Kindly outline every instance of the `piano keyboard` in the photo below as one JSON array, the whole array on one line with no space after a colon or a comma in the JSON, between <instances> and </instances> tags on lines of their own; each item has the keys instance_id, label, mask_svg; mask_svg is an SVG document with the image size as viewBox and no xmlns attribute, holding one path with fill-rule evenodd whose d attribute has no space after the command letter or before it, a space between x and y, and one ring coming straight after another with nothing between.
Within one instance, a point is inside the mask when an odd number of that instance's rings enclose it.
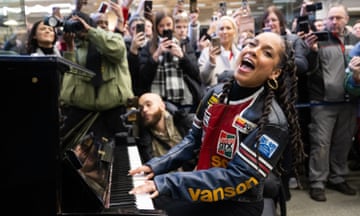
<instances>
[{"instance_id":1,"label":"piano keyboard","mask_svg":"<svg viewBox=\"0 0 360 216\"><path fill-rule=\"evenodd\" d=\"M145 194L131 195L127 193L133 188L132 187L142 184L146 180L145 175L128 176L127 174L129 169L133 169L137 167L142 165L139 152L138 151L137 146L132 146L120 145L115 148L114 155L116 155L113 163L112 174L112 178L110 188L110 208L115 207L135 208L139 210L154 210L153 202L149 194Z\"/></svg>"},{"instance_id":2,"label":"piano keyboard","mask_svg":"<svg viewBox=\"0 0 360 216\"><path fill-rule=\"evenodd\" d=\"M136 205L138 209L140 209L153 210L154 208L152 199L151 199L149 194L137 194L136 196L135 194L136 200ZM128 153L130 160L130 169L134 169L142 165L139 152L136 146L128 146ZM133 186L135 187L139 185L143 184L146 179L145 175L143 174L138 174L132 177Z\"/></svg>"}]
</instances>

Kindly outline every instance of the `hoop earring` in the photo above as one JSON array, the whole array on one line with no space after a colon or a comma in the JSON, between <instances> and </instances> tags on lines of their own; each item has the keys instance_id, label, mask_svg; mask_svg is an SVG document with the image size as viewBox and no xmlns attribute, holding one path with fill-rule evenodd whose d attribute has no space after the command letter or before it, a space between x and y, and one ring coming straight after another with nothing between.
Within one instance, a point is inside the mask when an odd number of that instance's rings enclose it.
<instances>
[{"instance_id":1,"label":"hoop earring","mask_svg":"<svg viewBox=\"0 0 360 216\"><path fill-rule=\"evenodd\" d=\"M272 80L267 80L267 84L269 87L270 88L273 90L277 90L278 88L278 83L276 79L270 79Z\"/></svg>"}]
</instances>

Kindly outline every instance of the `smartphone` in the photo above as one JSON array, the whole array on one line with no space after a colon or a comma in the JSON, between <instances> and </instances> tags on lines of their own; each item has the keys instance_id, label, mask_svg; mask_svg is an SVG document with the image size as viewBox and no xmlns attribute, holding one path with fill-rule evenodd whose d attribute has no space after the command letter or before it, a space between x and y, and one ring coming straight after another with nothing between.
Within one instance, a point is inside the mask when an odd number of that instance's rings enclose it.
<instances>
[{"instance_id":1,"label":"smartphone","mask_svg":"<svg viewBox=\"0 0 360 216\"><path fill-rule=\"evenodd\" d=\"M197 0L190 0L190 7L189 5L190 9L190 13L196 13L197 11Z\"/></svg>"},{"instance_id":2,"label":"smartphone","mask_svg":"<svg viewBox=\"0 0 360 216\"><path fill-rule=\"evenodd\" d=\"M167 30L163 30L163 37L166 37L170 40L172 40L172 30L170 29L165 29Z\"/></svg>"},{"instance_id":3,"label":"smartphone","mask_svg":"<svg viewBox=\"0 0 360 216\"><path fill-rule=\"evenodd\" d=\"M204 35L206 40L207 39L211 40L211 37L207 34L209 27L210 26L203 26L205 27L200 26L200 40Z\"/></svg>"},{"instance_id":4,"label":"smartphone","mask_svg":"<svg viewBox=\"0 0 360 216\"><path fill-rule=\"evenodd\" d=\"M214 47L220 47L221 46L220 42L220 38L216 36L215 36L211 38L211 45Z\"/></svg>"},{"instance_id":5,"label":"smartphone","mask_svg":"<svg viewBox=\"0 0 360 216\"><path fill-rule=\"evenodd\" d=\"M98 12L101 13L106 13L106 12L108 8L108 4L105 2L101 2L100 7L99 5Z\"/></svg>"},{"instance_id":6,"label":"smartphone","mask_svg":"<svg viewBox=\"0 0 360 216\"><path fill-rule=\"evenodd\" d=\"M318 32L313 32L313 34L317 36L318 39L316 40L321 41L325 41L329 40L329 32L324 31L320 31Z\"/></svg>"},{"instance_id":7,"label":"smartphone","mask_svg":"<svg viewBox=\"0 0 360 216\"><path fill-rule=\"evenodd\" d=\"M152 0L145 0L144 5L144 12L147 13L151 13L152 11L152 2L153 4Z\"/></svg>"},{"instance_id":8,"label":"smartphone","mask_svg":"<svg viewBox=\"0 0 360 216\"><path fill-rule=\"evenodd\" d=\"M227 14L227 9L226 2L220 2L219 5L219 9L222 16L226 16Z\"/></svg>"},{"instance_id":9,"label":"smartphone","mask_svg":"<svg viewBox=\"0 0 360 216\"><path fill-rule=\"evenodd\" d=\"M145 31L145 24L143 23L137 23L136 26L136 33L143 32Z\"/></svg>"},{"instance_id":10,"label":"smartphone","mask_svg":"<svg viewBox=\"0 0 360 216\"><path fill-rule=\"evenodd\" d=\"M309 25L308 21L302 21L300 22L299 23L298 32L302 32L300 31L307 33L309 33Z\"/></svg>"},{"instance_id":11,"label":"smartphone","mask_svg":"<svg viewBox=\"0 0 360 216\"><path fill-rule=\"evenodd\" d=\"M320 10L323 8L322 2L317 2L317 3L306 5L306 11L309 12L313 11Z\"/></svg>"},{"instance_id":12,"label":"smartphone","mask_svg":"<svg viewBox=\"0 0 360 216\"><path fill-rule=\"evenodd\" d=\"M221 47L220 38L217 36L215 36L211 38L211 46L214 48L219 48ZM215 54L218 55L222 52L221 51L220 48L219 51Z\"/></svg>"}]
</instances>

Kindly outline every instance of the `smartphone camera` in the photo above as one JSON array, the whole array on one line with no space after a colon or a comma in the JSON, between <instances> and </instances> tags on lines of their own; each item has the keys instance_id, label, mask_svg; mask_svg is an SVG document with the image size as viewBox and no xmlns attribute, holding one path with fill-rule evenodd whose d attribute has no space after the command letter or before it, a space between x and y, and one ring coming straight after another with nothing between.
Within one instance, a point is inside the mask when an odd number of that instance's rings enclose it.
<instances>
[{"instance_id":1,"label":"smartphone camera","mask_svg":"<svg viewBox=\"0 0 360 216\"><path fill-rule=\"evenodd\" d=\"M211 17L211 21L213 22L218 20L218 16L214 15Z\"/></svg>"},{"instance_id":2,"label":"smartphone camera","mask_svg":"<svg viewBox=\"0 0 360 216\"><path fill-rule=\"evenodd\" d=\"M167 30L163 30L163 37L165 37L169 39L170 40L172 40L172 30L170 29L165 29Z\"/></svg>"}]
</instances>

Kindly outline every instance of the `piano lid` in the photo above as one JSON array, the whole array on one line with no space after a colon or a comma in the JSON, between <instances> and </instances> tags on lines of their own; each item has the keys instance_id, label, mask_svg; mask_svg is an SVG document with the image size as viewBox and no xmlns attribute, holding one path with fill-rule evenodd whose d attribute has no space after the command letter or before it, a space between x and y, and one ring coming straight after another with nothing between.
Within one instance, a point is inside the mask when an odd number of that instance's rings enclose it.
<instances>
[{"instance_id":1,"label":"piano lid","mask_svg":"<svg viewBox=\"0 0 360 216\"><path fill-rule=\"evenodd\" d=\"M65 58L53 55L43 56L18 55L0 55L0 62L7 62L22 63L26 62L39 63L39 64L44 63L54 62L59 63L61 67L58 65L60 72L64 73L65 72L69 72L69 68L74 68L82 72L82 75L91 77L95 76L95 73L88 69Z\"/></svg>"}]
</instances>

